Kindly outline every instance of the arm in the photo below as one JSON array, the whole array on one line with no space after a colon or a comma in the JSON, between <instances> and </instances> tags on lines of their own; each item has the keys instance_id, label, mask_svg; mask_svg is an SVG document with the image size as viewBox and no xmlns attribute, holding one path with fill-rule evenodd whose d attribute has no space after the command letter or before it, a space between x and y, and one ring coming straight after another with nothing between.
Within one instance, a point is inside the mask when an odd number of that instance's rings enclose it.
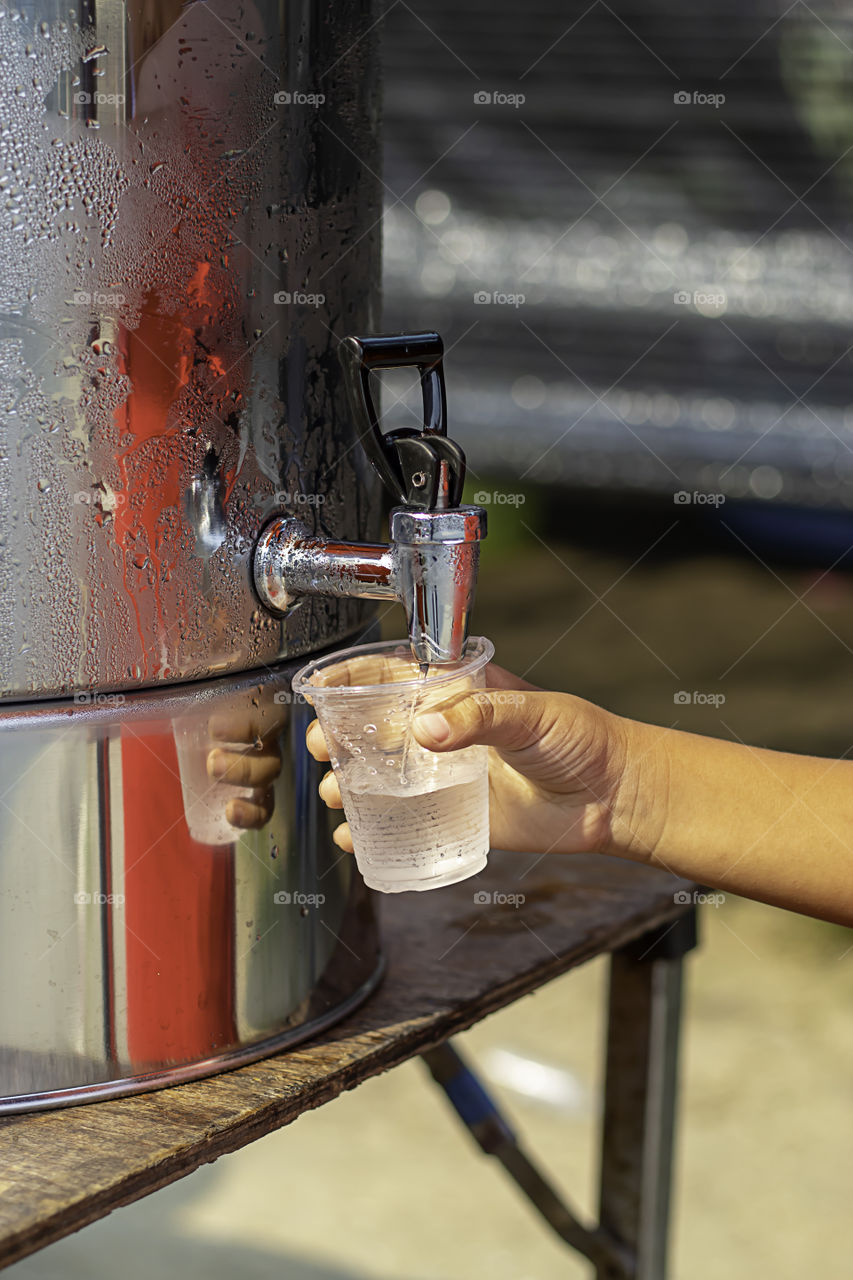
<instances>
[{"instance_id":1,"label":"arm","mask_svg":"<svg viewBox=\"0 0 853 1280\"><path fill-rule=\"evenodd\" d=\"M776 752L625 721L633 754L640 762L628 790L634 794L634 835L626 828L604 851L643 860L718 888L842 924L853 925L853 763ZM638 787L645 787L659 799L653 804L639 800Z\"/></svg>"},{"instance_id":2,"label":"arm","mask_svg":"<svg viewBox=\"0 0 853 1280\"><path fill-rule=\"evenodd\" d=\"M463 696L415 720L415 734L423 746L439 752L479 742L490 746L490 821L493 846L524 852L601 852L657 866L707 885L853 926L853 763L790 755L711 739L627 720L571 695L540 691L497 667L488 668L489 690ZM331 807L341 808L340 794L331 771L321 782L321 795ZM329 759L316 721L308 731L308 746L318 759ZM335 832L340 847L352 850L346 824Z\"/></svg>"}]
</instances>

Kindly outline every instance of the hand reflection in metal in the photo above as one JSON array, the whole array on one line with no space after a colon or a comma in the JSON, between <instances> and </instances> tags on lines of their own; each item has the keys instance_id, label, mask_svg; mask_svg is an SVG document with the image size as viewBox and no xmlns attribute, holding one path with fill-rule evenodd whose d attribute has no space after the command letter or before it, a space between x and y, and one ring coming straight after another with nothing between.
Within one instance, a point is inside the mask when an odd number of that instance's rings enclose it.
<instances>
[{"instance_id":1,"label":"hand reflection in metal","mask_svg":"<svg viewBox=\"0 0 853 1280\"><path fill-rule=\"evenodd\" d=\"M208 731L212 740L224 744L211 750L207 759L207 773L212 780L252 789L250 796L237 796L227 802L226 819L234 826L246 830L261 829L270 819L274 809L274 783L281 771L280 733L287 716L286 707L276 707L272 720L265 714L266 709L251 707L213 714L209 720ZM249 748L236 749L237 744L246 744Z\"/></svg>"}]
</instances>

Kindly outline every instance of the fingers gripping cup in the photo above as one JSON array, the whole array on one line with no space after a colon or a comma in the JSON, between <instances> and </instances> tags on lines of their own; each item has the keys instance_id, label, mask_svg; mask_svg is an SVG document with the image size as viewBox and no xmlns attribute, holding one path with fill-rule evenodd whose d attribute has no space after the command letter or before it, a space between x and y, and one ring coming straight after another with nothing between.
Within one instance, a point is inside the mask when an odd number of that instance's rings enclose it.
<instances>
[{"instance_id":1,"label":"fingers gripping cup","mask_svg":"<svg viewBox=\"0 0 853 1280\"><path fill-rule=\"evenodd\" d=\"M412 735L414 718L451 698L485 687L485 668L495 651L489 639L471 637L459 662L432 666L424 673L413 659L408 643L394 641L350 648L313 661L295 675L292 686L295 696L304 696L313 706L326 739L352 836L357 865L368 887L387 892L430 889L461 881L485 868L489 845L488 798L488 749L477 745L439 754L423 748Z\"/></svg>"}]
</instances>

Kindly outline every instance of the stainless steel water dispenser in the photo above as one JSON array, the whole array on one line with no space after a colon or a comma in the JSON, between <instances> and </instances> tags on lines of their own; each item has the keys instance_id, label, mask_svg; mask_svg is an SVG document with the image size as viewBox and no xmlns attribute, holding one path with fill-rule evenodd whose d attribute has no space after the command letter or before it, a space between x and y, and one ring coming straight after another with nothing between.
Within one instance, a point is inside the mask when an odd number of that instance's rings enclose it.
<instances>
[{"instance_id":1,"label":"stainless steel water dispenser","mask_svg":"<svg viewBox=\"0 0 853 1280\"><path fill-rule=\"evenodd\" d=\"M252 566L258 534L274 516L299 518L330 539L376 539L382 524L380 481L358 441L337 350L344 336L378 328L380 248L378 161L379 81L371 6L223 0L82 0L75 9L47 0L0 8L0 620L0 1112L89 1100L197 1076L250 1059L321 1027L363 998L379 978L381 952L370 897L333 843L302 741L310 709L290 703L288 674L298 656L358 636L371 608L359 600L313 596L285 615L267 610L255 594ZM270 778L259 796L205 775L208 746L218 741L233 752L260 750ZM242 794L248 802L235 823L229 800Z\"/></svg>"},{"instance_id":2,"label":"stainless steel water dispenser","mask_svg":"<svg viewBox=\"0 0 853 1280\"><path fill-rule=\"evenodd\" d=\"M378 83L371 6L220 0L204 3L92 0L69 12L50 0L34 0L21 9L0 8L0 682L0 1113L87 1101L174 1083L249 1061L324 1027L363 1000L382 975L372 898L334 843L303 736L312 711L292 698L289 681L301 655L369 635L371 599L397 599L404 605L412 648L422 662L451 661L465 642L485 513L460 505L465 459L446 434L441 340L434 334L376 336L379 280ZM382 436L370 389L370 371L403 364L420 370L425 424ZM383 480L396 499L388 544L380 543Z\"/></svg>"}]
</instances>

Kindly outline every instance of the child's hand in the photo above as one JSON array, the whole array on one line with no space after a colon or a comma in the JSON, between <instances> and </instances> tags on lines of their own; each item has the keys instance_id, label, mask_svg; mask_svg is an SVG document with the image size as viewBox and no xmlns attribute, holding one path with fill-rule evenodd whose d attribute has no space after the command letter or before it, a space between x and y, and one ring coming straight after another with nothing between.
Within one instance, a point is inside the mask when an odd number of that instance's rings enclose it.
<instances>
[{"instance_id":1,"label":"child's hand","mask_svg":"<svg viewBox=\"0 0 853 1280\"><path fill-rule=\"evenodd\" d=\"M571 695L538 690L495 665L487 667L487 690L457 695L414 718L415 737L425 748L441 752L480 743L489 746L490 824L492 846L522 852L604 852L644 862L708 886L853 927L853 762L791 755L623 719ZM321 782L320 794L330 807L342 808L338 784L330 771ZM316 720L306 734L309 750L321 761L330 758ZM353 850L346 823L334 833L340 848Z\"/></svg>"},{"instance_id":2,"label":"child's hand","mask_svg":"<svg viewBox=\"0 0 853 1280\"><path fill-rule=\"evenodd\" d=\"M492 846L523 852L622 851L632 845L631 822L635 805L630 795L636 770L626 770L628 734L633 725L573 695L542 691L492 663L487 669L487 690L460 695L414 719L415 737L427 749L444 752L476 743L489 745L490 829ZM306 733L307 747L318 760L330 759L319 723L314 720ZM335 773L329 771L320 783L320 795L330 808L343 808ZM353 851L348 824L337 827L334 838L342 849ZM642 857L644 850L638 846L633 855Z\"/></svg>"}]
</instances>

